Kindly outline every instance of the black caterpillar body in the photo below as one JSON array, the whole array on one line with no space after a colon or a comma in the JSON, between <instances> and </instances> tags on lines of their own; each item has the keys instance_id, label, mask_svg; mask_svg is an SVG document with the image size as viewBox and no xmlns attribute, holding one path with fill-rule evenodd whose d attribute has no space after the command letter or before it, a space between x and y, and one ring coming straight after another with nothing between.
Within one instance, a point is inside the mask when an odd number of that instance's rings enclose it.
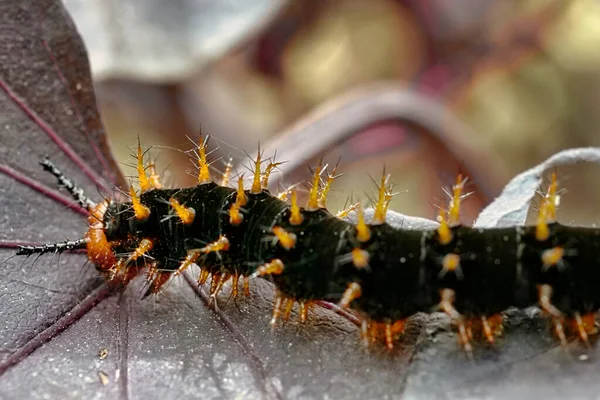
<instances>
[{"instance_id":1,"label":"black caterpillar body","mask_svg":"<svg viewBox=\"0 0 600 400\"><path fill-rule=\"evenodd\" d=\"M109 201L90 208L90 229L85 240L89 257L110 280L125 284L144 266L150 266L148 294L157 292L172 275L180 273L194 262L203 270L200 280L202 284L210 274L213 278L212 294L217 294L224 282L233 277L235 288L240 277L267 276L273 281L279 294L273 321L277 318L283 299L288 301L288 314L294 301L304 305L323 300L348 306L363 318L363 335L368 341L383 337L389 348L403 329L403 320L419 312L446 311L458 325L461 341L469 351L474 329L480 329L490 342L501 324L491 318L510 307L527 307L537 303L551 316L560 340L565 341L564 321L584 340L595 331L594 314L600 306L600 229L564 226L554 221L555 186L542 205L537 225L521 227L483 229L463 226L442 212L440 229L412 230L391 227L381 217L366 225L359 207L357 224L333 215L322 206L302 208L273 196L261 185L254 185L252 190L235 189L217 184L205 176L202 183L190 188L164 189L145 183L146 190L139 197L132 191L132 202ZM385 217L385 181L381 181L379 206ZM256 161L255 184L260 177L260 160ZM317 170L313 190L317 192L320 178ZM20 254L33 254L36 249L22 248ZM455 188L455 213L461 199ZM140 183L146 179L144 169L140 167ZM78 191L80 204L86 204ZM233 221L236 209L240 215Z\"/></svg>"},{"instance_id":2,"label":"black caterpillar body","mask_svg":"<svg viewBox=\"0 0 600 400\"><path fill-rule=\"evenodd\" d=\"M455 307L462 315L475 316L495 314L511 307L528 307L538 302L538 285L547 284L553 287L552 303L567 316L595 312L600 305L600 229L563 226L558 223L550 224L551 237L541 242L535 239L535 226L509 228L487 229L458 226L452 228L453 240L445 245L439 244L437 231L420 231L396 229L385 223L371 226L372 238L364 244L355 239L355 224L337 218L325 210L303 211L304 221L299 227L289 224L289 205L264 190L258 194L247 193L250 202L243 209L244 220L240 226L231 226L227 211L235 200L235 189L219 186L213 182L186 189L154 189L141 195L140 201L151 210L150 218L141 222L136 220L130 203L112 203L105 215L106 236L109 241L127 241L127 245L118 248L118 253L131 253L143 238L151 238L156 244L146 255L156 261L158 270L175 273L190 250L199 248L225 235L231 244L227 251L207 254L198 264L213 273L249 276L256 272L257 267L272 259L280 259L285 266L282 273L272 277L277 287L285 296L299 300L317 300L340 301L347 284L357 281L362 287L362 295L351 303L352 307L379 321L404 319L418 312L431 312L440 302L439 291L448 288L456 293ZM296 235L298 241L293 249L286 250L270 239L272 227L277 225ZM171 197L196 210L196 217L191 225L184 225L173 213L169 203ZM544 268L542 253L555 246L573 250L564 256L560 267ZM343 263L339 260L357 246L371 254L368 267L359 269L350 262ZM461 273L443 272L443 259L449 253L459 254Z\"/></svg>"}]
</instances>

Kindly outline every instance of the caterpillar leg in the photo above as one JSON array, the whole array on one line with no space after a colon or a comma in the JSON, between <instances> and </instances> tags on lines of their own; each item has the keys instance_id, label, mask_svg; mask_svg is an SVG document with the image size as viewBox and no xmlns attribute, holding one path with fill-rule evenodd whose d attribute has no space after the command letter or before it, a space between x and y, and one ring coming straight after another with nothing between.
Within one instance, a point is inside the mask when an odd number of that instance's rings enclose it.
<instances>
[{"instance_id":1,"label":"caterpillar leg","mask_svg":"<svg viewBox=\"0 0 600 400\"><path fill-rule=\"evenodd\" d=\"M569 320L568 323L571 332L577 332L579 338L583 341L586 346L590 347L589 337L597 334L598 330L595 321L596 317L596 313L589 313L582 316L578 313L575 313L574 317Z\"/></svg>"},{"instance_id":2,"label":"caterpillar leg","mask_svg":"<svg viewBox=\"0 0 600 400\"><path fill-rule=\"evenodd\" d=\"M231 275L227 273L213 273L212 275L210 291L209 293L212 297L216 297L216 296L222 289L224 285L231 277Z\"/></svg>"},{"instance_id":3,"label":"caterpillar leg","mask_svg":"<svg viewBox=\"0 0 600 400\"><path fill-rule=\"evenodd\" d=\"M404 334L405 328L405 320L391 321L375 321L367 319L363 319L361 326L361 339L364 347L367 348L373 343L377 341L383 342L388 350L393 350L395 341Z\"/></svg>"},{"instance_id":4,"label":"caterpillar leg","mask_svg":"<svg viewBox=\"0 0 600 400\"><path fill-rule=\"evenodd\" d=\"M477 339L485 339L492 346L495 342L495 338L501 335L503 331L503 316L499 314L488 316L480 316L471 318L466 321L467 336L468 336L470 340Z\"/></svg>"},{"instance_id":5,"label":"caterpillar leg","mask_svg":"<svg viewBox=\"0 0 600 400\"><path fill-rule=\"evenodd\" d=\"M563 322L565 318L561 311L560 311L552 304L551 299L553 290L552 286L547 284L539 285L539 304L542 310L543 311L551 316L554 331L563 346L567 346L567 340Z\"/></svg>"},{"instance_id":6,"label":"caterpillar leg","mask_svg":"<svg viewBox=\"0 0 600 400\"><path fill-rule=\"evenodd\" d=\"M572 316L567 317L551 303L551 299L553 290L551 285L545 284L539 286L539 303L540 307L546 314L550 315L554 332L563 346L567 345L567 336L575 333L586 346L590 347L590 336L596 335L598 331L596 324L596 313L594 312L582 315L576 311Z\"/></svg>"},{"instance_id":7,"label":"caterpillar leg","mask_svg":"<svg viewBox=\"0 0 600 400\"><path fill-rule=\"evenodd\" d=\"M285 322L287 322L291 314L295 302L299 303L299 314L300 322L302 323L306 322L310 310L314 305L314 301L310 300L299 300L285 296L282 292L277 292L275 296L274 306L270 324L273 328L281 316Z\"/></svg>"},{"instance_id":8,"label":"caterpillar leg","mask_svg":"<svg viewBox=\"0 0 600 400\"><path fill-rule=\"evenodd\" d=\"M170 272L160 271L156 271L153 275L148 284L148 290L144 293L143 298L145 298L152 294L156 294L160 293L162 287L170 278L173 273L169 271Z\"/></svg>"},{"instance_id":9,"label":"caterpillar leg","mask_svg":"<svg viewBox=\"0 0 600 400\"><path fill-rule=\"evenodd\" d=\"M207 268L202 268L197 281L199 285L204 285L211 277L211 286L209 290L209 294L214 297L220 292L227 281L231 279L232 283L232 295L235 299L239 294L239 281L242 280L242 291L243 295L250 296L249 279L247 276L241 276L237 271L232 274L224 273L211 273Z\"/></svg>"},{"instance_id":10,"label":"caterpillar leg","mask_svg":"<svg viewBox=\"0 0 600 400\"><path fill-rule=\"evenodd\" d=\"M464 318L454 307L455 292L451 289L443 289L441 292L441 298L440 307L452 320L458 327L459 339L463 347L468 354L471 354L473 350L471 343L472 333L470 334L467 324Z\"/></svg>"},{"instance_id":11,"label":"caterpillar leg","mask_svg":"<svg viewBox=\"0 0 600 400\"><path fill-rule=\"evenodd\" d=\"M227 273L215 272L211 273L208 269L202 268L198 280L198 285L204 285L211 277L211 281L209 291L209 296L214 297L223 289L224 284L233 276ZM237 285L236 290L237 292Z\"/></svg>"}]
</instances>

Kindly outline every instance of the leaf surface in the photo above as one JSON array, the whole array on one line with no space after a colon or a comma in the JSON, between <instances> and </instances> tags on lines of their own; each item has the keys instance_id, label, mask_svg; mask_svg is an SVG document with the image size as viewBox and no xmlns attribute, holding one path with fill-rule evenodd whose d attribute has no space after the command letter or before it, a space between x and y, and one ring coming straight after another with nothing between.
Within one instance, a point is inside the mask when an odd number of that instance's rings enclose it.
<instances>
[{"instance_id":1,"label":"leaf surface","mask_svg":"<svg viewBox=\"0 0 600 400\"><path fill-rule=\"evenodd\" d=\"M122 293L110 293L81 253L58 257L44 256L34 261L16 257L0 263L0 318L0 398L124 399L129 398L257 398L280 399L343 398L426 398L595 397L598 392L598 351L588 350L588 358L576 358L582 347L574 343L571 354L560 348L535 310L508 311L506 337L493 349L477 346L471 361L459 347L452 327L441 313L412 317L404 340L393 353L362 350L355 325L329 310L317 308L306 325L297 323L297 317L272 331L269 327L273 288L267 281L253 280L251 297L232 300L223 292L214 308L204 290L195 286L196 271L172 281L160 298L141 301L143 281L137 280ZM18 244L80 238L87 227L84 215L55 187L54 179L41 171L38 163L46 154L97 201L99 187L109 191L123 182L108 152L93 93L84 48L60 2L0 0L0 130L0 259L10 258ZM519 200L498 198L499 210L504 202L512 209L526 208L536 186L518 183ZM389 222L404 227L436 226L434 222L390 214ZM572 160L597 160L587 150L569 155ZM485 226L502 223L499 218Z\"/></svg>"}]
</instances>

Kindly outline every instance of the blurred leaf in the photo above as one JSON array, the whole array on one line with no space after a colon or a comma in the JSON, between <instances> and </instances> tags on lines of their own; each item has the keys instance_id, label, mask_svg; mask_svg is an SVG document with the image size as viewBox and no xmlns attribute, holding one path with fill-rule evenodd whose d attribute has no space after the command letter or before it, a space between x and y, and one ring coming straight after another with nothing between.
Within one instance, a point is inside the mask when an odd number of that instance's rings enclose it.
<instances>
[{"instance_id":1,"label":"blurred leaf","mask_svg":"<svg viewBox=\"0 0 600 400\"><path fill-rule=\"evenodd\" d=\"M203 68L212 61L219 58L242 41L247 41L267 24L279 11L286 4L286 0L239 0L235 1L181 0L170 1L152 0L107 1L103 0L64 0L83 37L89 52L93 73L96 79L117 78L129 78L160 82L181 80Z\"/></svg>"},{"instance_id":2,"label":"blurred leaf","mask_svg":"<svg viewBox=\"0 0 600 400\"><path fill-rule=\"evenodd\" d=\"M437 145L463 164L465 174L473 180L482 196L492 198L499 190L501 182L505 181L504 163L493 153L487 153L480 137L437 100L402 84L391 82L377 82L348 91L321 105L261 146L261 150L268 156L277 153L277 159L287 161L277 168L280 173L275 175L270 181L271 188L277 189L282 178L296 173L312 160L369 127L382 122L393 122L407 127L414 136L428 140ZM348 161L342 157L342 162Z\"/></svg>"}]
</instances>

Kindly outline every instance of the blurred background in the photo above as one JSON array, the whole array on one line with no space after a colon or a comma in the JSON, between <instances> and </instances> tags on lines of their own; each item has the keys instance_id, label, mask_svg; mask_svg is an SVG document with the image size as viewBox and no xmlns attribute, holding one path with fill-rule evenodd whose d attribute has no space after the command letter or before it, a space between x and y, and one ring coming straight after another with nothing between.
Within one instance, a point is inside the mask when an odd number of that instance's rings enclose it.
<instances>
[{"instance_id":1,"label":"blurred background","mask_svg":"<svg viewBox=\"0 0 600 400\"><path fill-rule=\"evenodd\" d=\"M272 182L272 191L300 182L299 191L306 191L309 168L323 158L331 170L341 156L338 171L345 174L336 181L328 206L335 212L351 201L367 201L372 198L384 164L398 193L391 206L402 213L432 218L445 197L442 188L451 185L460 171L470 177L473 194L466 203L463 217L468 224L513 176L564 148L600 145L598 129L600 90L600 2L593 0L171 0L64 0L88 48L103 118L116 156L124 165L132 163L131 152L139 135L144 145L153 145L151 152L166 179L179 185L194 184L193 166L187 154L170 148L189 150L201 132L212 135L214 168L222 169L231 156L237 172L249 174L245 168L260 143L268 158L277 150L277 161L287 161ZM563 197L570 210L568 219L577 221L599 206L588 201L599 189L591 183L600 176L597 168L586 166L558 171L564 186L578 194Z\"/></svg>"}]
</instances>

